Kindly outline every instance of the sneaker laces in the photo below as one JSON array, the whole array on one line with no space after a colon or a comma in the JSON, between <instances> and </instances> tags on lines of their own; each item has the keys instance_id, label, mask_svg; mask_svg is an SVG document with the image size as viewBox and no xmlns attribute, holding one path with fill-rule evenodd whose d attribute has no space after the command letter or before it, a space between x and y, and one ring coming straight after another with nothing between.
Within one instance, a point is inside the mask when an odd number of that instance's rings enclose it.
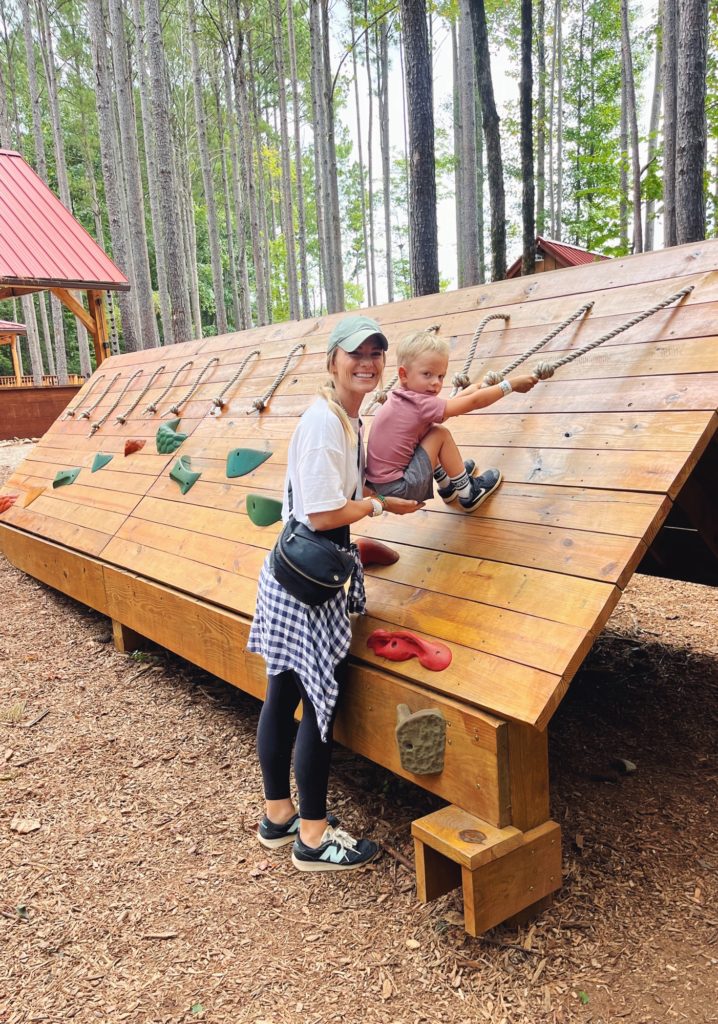
<instances>
[{"instance_id":1,"label":"sneaker laces","mask_svg":"<svg viewBox=\"0 0 718 1024\"><path fill-rule=\"evenodd\" d=\"M350 834L340 827L335 827L327 826L323 838L322 842L335 842L340 847L342 851L348 849L352 850L356 849L357 844L357 840L353 838Z\"/></svg>"}]
</instances>

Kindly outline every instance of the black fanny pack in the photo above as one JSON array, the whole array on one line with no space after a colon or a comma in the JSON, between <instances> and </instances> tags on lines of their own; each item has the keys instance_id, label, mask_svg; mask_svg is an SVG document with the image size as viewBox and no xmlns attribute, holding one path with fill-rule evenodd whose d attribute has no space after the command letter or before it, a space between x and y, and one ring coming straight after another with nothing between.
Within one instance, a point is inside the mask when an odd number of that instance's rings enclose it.
<instances>
[{"instance_id":1,"label":"black fanny pack","mask_svg":"<svg viewBox=\"0 0 718 1024\"><path fill-rule=\"evenodd\" d=\"M286 591L301 602L311 606L322 605L342 589L350 577L355 565L355 558L350 552L341 550L336 544L349 545L348 527L324 532L315 531L291 517L284 526L271 553L270 567L274 577Z\"/></svg>"}]
</instances>

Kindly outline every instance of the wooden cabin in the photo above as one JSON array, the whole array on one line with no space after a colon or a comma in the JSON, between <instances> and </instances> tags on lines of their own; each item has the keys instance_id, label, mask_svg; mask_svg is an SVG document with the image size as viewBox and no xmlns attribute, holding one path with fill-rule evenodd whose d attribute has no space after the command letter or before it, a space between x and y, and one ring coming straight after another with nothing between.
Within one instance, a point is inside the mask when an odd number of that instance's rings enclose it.
<instances>
[{"instance_id":1,"label":"wooden cabin","mask_svg":"<svg viewBox=\"0 0 718 1024\"><path fill-rule=\"evenodd\" d=\"M605 337L603 344L568 362L526 396L511 394L491 407L451 422L464 456L503 470L504 483L472 516L434 500L409 520L389 515L359 523L355 533L383 540L401 556L394 565L367 569L368 614L355 623L349 685L336 732L340 742L446 800L446 807L414 823L418 896L425 901L461 885L467 930L473 934L541 908L561 884L561 827L550 819L547 728L573 677L639 565L661 540L668 517L678 510L694 531L702 550L672 564L681 579L700 558L717 580L718 338L711 328L718 303L718 240L420 298L371 310L390 340L386 380L393 376L396 344L408 330L437 323L451 345L451 373L462 370L477 326L493 313L506 318L486 321L469 375L474 379L504 367L550 336L524 367L574 354ZM255 604L257 575L280 526L257 526L246 513L249 496L281 497L289 437L324 376L326 340L337 315L281 324L108 359L0 491L16 499L0 516L0 547L12 564L111 618L118 647L131 651L145 636L259 698L265 691L264 663L244 649ZM434 711L446 732L443 765L427 775L403 768L395 732L399 705ZM453 660L444 671L429 671L415 659L399 663L380 658L366 642L376 628L412 631L425 640L448 644ZM239 446L271 454L246 476L227 478L227 455ZM169 417L180 418L181 445L169 455L157 451L156 431ZM181 455L200 476L186 493L170 475ZM284 367L286 372L263 412L255 407ZM591 301L593 305L557 334L555 329ZM125 456L127 440L145 441L142 449ZM665 306L636 324L649 309Z\"/></svg>"},{"instance_id":2,"label":"wooden cabin","mask_svg":"<svg viewBox=\"0 0 718 1024\"><path fill-rule=\"evenodd\" d=\"M536 242L535 260L533 273L537 274L555 270L584 266L610 260L608 256L582 248L572 244L558 241L537 235ZM506 276L509 279L521 276L522 256L509 266Z\"/></svg>"}]
</instances>

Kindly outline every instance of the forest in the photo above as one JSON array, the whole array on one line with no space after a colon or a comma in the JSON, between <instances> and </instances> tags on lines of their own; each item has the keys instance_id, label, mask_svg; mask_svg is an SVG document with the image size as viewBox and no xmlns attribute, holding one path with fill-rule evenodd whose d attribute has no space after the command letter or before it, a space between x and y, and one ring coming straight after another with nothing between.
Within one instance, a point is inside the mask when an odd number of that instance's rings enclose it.
<instances>
[{"instance_id":1,"label":"forest","mask_svg":"<svg viewBox=\"0 0 718 1024\"><path fill-rule=\"evenodd\" d=\"M132 289L107 295L112 351L130 351L264 324L383 303L501 278L519 255L524 272L531 272L537 234L613 257L718 235L718 5L699 0L243 0L0 0L0 148L18 150L125 273ZM92 373L87 333L54 297L42 293L0 303L0 318L26 323L21 360L34 379ZM9 356L0 350L0 375L9 372Z\"/></svg>"}]
</instances>

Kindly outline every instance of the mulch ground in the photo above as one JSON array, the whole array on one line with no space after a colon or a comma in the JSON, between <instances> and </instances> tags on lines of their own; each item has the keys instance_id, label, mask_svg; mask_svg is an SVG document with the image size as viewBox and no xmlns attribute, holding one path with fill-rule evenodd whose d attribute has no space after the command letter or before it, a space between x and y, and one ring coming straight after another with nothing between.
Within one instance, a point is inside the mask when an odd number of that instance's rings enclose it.
<instances>
[{"instance_id":1,"label":"mulch ground","mask_svg":"<svg viewBox=\"0 0 718 1024\"><path fill-rule=\"evenodd\" d=\"M347 828L376 836L392 850L367 870L343 877L298 875L286 849L268 857L253 838L262 802L253 743L259 704L159 648L127 657L114 649L107 619L20 573L0 559L0 1024L59 1021L165 1024L199 1020L221 1024L440 1024L510 1024L718 1022L718 835L718 596L713 589L636 576L551 724L552 815L562 825L565 879L553 906L525 928L500 928L477 940L464 934L458 894L423 907L416 902L413 875L401 859L413 860L409 822L439 804L424 792L338 747L330 803Z\"/></svg>"}]
</instances>

